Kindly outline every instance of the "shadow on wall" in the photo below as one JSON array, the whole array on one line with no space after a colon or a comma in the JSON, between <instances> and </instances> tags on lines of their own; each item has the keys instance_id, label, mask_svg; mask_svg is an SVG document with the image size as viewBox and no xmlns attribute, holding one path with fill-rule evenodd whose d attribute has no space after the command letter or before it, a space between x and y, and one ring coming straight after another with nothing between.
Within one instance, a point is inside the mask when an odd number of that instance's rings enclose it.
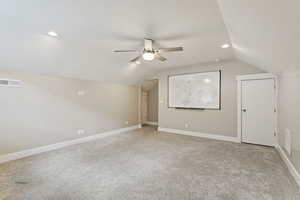
<instances>
[{"instance_id":1,"label":"shadow on wall","mask_svg":"<svg viewBox=\"0 0 300 200\"><path fill-rule=\"evenodd\" d=\"M279 110L278 114L279 120L279 136L280 142L279 140L281 146L286 152L291 161L300 173L300 122L299 124L300 109L299 104L300 100L300 96L299 92L300 88L300 70L295 69L291 69L287 71L280 76L279 77Z\"/></svg>"},{"instance_id":2,"label":"shadow on wall","mask_svg":"<svg viewBox=\"0 0 300 200\"><path fill-rule=\"evenodd\" d=\"M0 87L1 96L0 101L0 107L2 115L7 116L1 120L0 132L7 134L1 136L0 145L0 155L13 152L73 139L124 127L135 125L138 123L137 109L138 95L138 88L134 86L129 86L113 84L103 84L93 81L86 81L45 76L23 73L5 72L1 72L1 77L18 79L24 81L24 87ZM77 132L83 129L84 133Z\"/></svg>"}]
</instances>

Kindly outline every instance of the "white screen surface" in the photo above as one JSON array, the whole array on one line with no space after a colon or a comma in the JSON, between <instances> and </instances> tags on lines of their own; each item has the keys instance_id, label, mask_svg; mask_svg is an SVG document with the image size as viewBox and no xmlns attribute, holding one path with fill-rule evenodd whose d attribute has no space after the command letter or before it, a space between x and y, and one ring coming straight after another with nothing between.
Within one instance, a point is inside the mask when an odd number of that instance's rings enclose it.
<instances>
[{"instance_id":1,"label":"white screen surface","mask_svg":"<svg viewBox=\"0 0 300 200\"><path fill-rule=\"evenodd\" d=\"M210 109L220 109L220 71L213 72L207 72L188 74L169 76L169 107L182 108L187 108Z\"/></svg>"}]
</instances>

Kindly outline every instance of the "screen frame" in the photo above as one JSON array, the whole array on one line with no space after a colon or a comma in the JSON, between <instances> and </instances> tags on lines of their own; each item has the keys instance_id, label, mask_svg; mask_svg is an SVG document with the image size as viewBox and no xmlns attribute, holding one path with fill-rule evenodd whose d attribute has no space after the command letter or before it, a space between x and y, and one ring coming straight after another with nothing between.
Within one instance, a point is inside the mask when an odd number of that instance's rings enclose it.
<instances>
[{"instance_id":1,"label":"screen frame","mask_svg":"<svg viewBox=\"0 0 300 200\"><path fill-rule=\"evenodd\" d=\"M168 75L167 78L167 94L168 108L182 109L197 110L221 110L222 106L221 107L222 101L221 93L222 95L222 89L221 85L222 77L221 79L222 74L221 71L223 70L217 70L213 71L206 71L196 72L186 73L176 74ZM170 102L169 95L170 97L169 89L170 83L170 78L176 76L188 75L204 73L209 73L212 72L219 72L219 108L203 108L185 107L176 107L170 106Z\"/></svg>"}]
</instances>

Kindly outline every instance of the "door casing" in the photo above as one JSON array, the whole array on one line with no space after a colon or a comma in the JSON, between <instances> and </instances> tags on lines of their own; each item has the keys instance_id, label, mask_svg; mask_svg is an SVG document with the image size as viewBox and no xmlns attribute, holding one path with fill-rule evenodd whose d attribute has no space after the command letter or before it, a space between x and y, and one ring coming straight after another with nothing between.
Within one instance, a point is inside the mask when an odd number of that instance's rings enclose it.
<instances>
[{"instance_id":1,"label":"door casing","mask_svg":"<svg viewBox=\"0 0 300 200\"><path fill-rule=\"evenodd\" d=\"M275 84L275 100L274 98L275 106L275 110L274 115L275 125L274 129L275 135L275 142L274 146L277 146L278 144L278 122L277 118L278 108L278 102L277 100L278 96L277 77L278 76L268 73L263 73L261 74L257 74L245 75L237 76L237 134L238 140L241 144L242 142L242 81L249 80L256 80L269 79L273 79Z\"/></svg>"}]
</instances>

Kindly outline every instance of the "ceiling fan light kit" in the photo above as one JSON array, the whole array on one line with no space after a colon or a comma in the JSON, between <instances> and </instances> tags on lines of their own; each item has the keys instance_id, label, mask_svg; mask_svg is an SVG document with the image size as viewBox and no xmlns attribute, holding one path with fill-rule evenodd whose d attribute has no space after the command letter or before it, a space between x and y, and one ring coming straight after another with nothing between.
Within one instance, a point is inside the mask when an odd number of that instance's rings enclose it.
<instances>
[{"instance_id":1,"label":"ceiling fan light kit","mask_svg":"<svg viewBox=\"0 0 300 200\"><path fill-rule=\"evenodd\" d=\"M144 39L144 47L142 51L134 50L115 50L114 52L118 53L123 52L140 52L140 55L137 57L131 60L130 59L130 63L134 63L139 64L141 63L140 59L142 58L147 61L151 61L155 59L156 59L163 62L167 60L167 59L160 55L160 54L164 52L168 52L183 51L183 47L162 48L158 49L154 49L153 46L153 40L151 39Z\"/></svg>"},{"instance_id":2,"label":"ceiling fan light kit","mask_svg":"<svg viewBox=\"0 0 300 200\"><path fill-rule=\"evenodd\" d=\"M149 61L153 60L155 57L154 53L150 52L147 52L147 51L143 53L143 59Z\"/></svg>"}]
</instances>

